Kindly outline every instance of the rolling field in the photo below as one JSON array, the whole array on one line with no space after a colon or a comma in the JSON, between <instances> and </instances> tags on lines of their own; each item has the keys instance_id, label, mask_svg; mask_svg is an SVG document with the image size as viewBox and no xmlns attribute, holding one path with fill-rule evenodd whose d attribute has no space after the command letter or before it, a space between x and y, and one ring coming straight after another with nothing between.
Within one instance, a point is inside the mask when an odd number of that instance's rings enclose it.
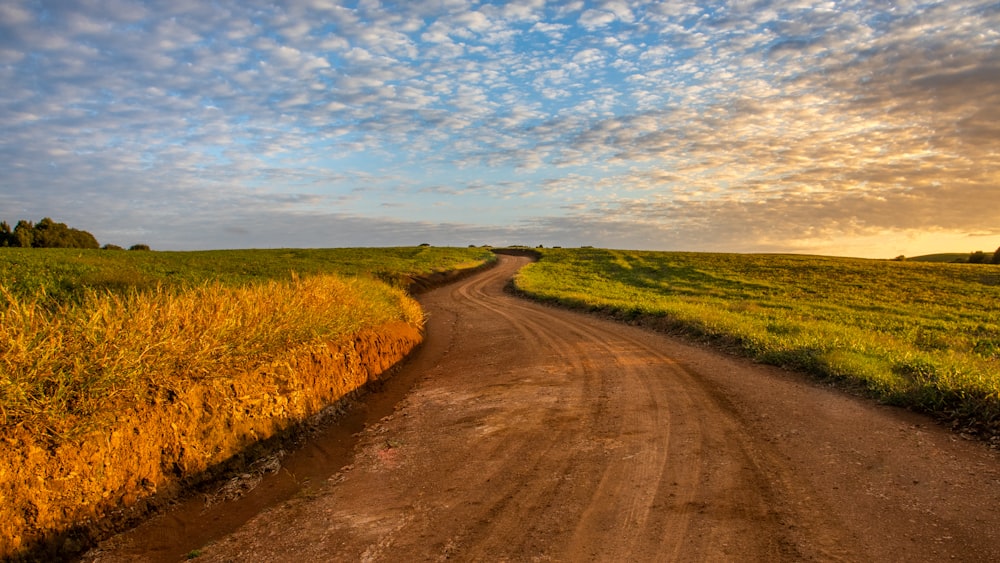
<instances>
[{"instance_id":1,"label":"rolling field","mask_svg":"<svg viewBox=\"0 0 1000 563\"><path fill-rule=\"evenodd\" d=\"M0 249L0 427L21 426L57 441L85 432L113 414L117 404L152 401L193 379L241 373L272 362L295 349L322 341L329 341L398 320L420 327L423 317L418 305L402 290L412 276L478 265L493 258L488 250L422 247L403 248L209 251L205 252L135 252L63 249Z\"/></svg>"},{"instance_id":2,"label":"rolling field","mask_svg":"<svg viewBox=\"0 0 1000 563\"><path fill-rule=\"evenodd\" d=\"M540 261L523 269L514 281L517 289L536 298L584 309L608 312L617 317L720 342L762 362L790 367L851 384L888 403L908 406L946 418L962 428L995 435L1000 426L1000 269L990 265L942 264L791 255L751 255L622 251L595 249L542 249Z\"/></svg>"},{"instance_id":3,"label":"rolling field","mask_svg":"<svg viewBox=\"0 0 1000 563\"><path fill-rule=\"evenodd\" d=\"M50 301L66 301L80 296L87 289L114 291L172 286L188 287L210 281L229 285L258 281L288 281L293 273L301 277L319 274L334 274L344 276L373 276L394 285L405 285L408 277L473 266L493 258L486 249L435 247L395 247L390 248L277 249L165 252L0 248L0 281L7 290L21 296L34 297L43 291Z\"/></svg>"}]
</instances>

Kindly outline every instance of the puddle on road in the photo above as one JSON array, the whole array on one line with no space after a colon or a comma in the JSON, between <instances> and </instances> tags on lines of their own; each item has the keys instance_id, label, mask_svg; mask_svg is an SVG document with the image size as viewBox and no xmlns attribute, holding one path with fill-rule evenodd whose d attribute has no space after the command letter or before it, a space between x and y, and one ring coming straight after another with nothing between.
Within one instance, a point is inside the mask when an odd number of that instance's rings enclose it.
<instances>
[{"instance_id":1,"label":"puddle on road","mask_svg":"<svg viewBox=\"0 0 1000 563\"><path fill-rule=\"evenodd\" d=\"M209 505L204 494L194 494L111 541L107 551L112 560L135 558L155 563L174 563L186 559L187 555L233 532L263 510L322 486L326 480L352 461L353 450L359 439L356 435L392 412L418 380L419 371L404 367L394 375L375 385L358 398L352 400L344 413L324 422L321 427L309 433L303 443L286 447L287 454L280 460L281 466L276 472L264 474L257 486L236 499L219 501ZM101 552L94 551L77 561L101 560ZM212 491L223 486L223 481L209 487Z\"/></svg>"}]
</instances>

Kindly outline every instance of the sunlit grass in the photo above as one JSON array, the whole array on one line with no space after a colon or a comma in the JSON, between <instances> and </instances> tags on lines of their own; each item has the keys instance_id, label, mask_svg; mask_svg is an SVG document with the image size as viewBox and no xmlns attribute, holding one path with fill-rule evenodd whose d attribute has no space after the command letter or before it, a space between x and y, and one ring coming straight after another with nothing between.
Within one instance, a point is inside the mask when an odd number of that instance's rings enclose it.
<instances>
[{"instance_id":1,"label":"sunlit grass","mask_svg":"<svg viewBox=\"0 0 1000 563\"><path fill-rule=\"evenodd\" d=\"M320 274L374 277L396 286L405 286L411 276L471 267L494 258L488 250L479 248L422 247L225 250L182 252L138 252L101 250L0 248L0 280L14 294L31 297L44 290L47 300L59 302L77 298L84 289L104 289L115 291L172 286L188 287L212 281L234 284L271 280L287 280L292 273L305 277Z\"/></svg>"},{"instance_id":2,"label":"sunlit grass","mask_svg":"<svg viewBox=\"0 0 1000 563\"><path fill-rule=\"evenodd\" d=\"M141 253L98 251L40 251L36 249L0 249L0 423L3 427L23 426L41 435L60 439L91 429L123 406L153 402L199 378L236 377L320 342L331 342L396 320L422 326L422 311L401 287L413 275L476 265L493 256L485 250L411 248L283 251L226 251L199 253Z\"/></svg>"},{"instance_id":3,"label":"sunlit grass","mask_svg":"<svg viewBox=\"0 0 1000 563\"><path fill-rule=\"evenodd\" d=\"M641 319L680 332L721 342L763 362L790 367L857 384L887 402L919 408L980 429L1000 429L1000 288L995 284L1000 268L988 265L938 264L805 256L635 252L594 249L545 250L541 261L524 269L516 279L516 287L530 295L587 309L607 311L625 319Z\"/></svg>"},{"instance_id":4,"label":"sunlit grass","mask_svg":"<svg viewBox=\"0 0 1000 563\"><path fill-rule=\"evenodd\" d=\"M420 307L400 290L366 278L344 279L333 276L317 276L290 282L262 282L234 288L217 282L183 290L161 288L119 294L89 291L78 303L67 303L54 309L37 298L22 300L0 286L0 423L27 426L51 435L64 435L98 422L107 405L155 401L158 395L200 378L232 377L270 363L296 349L320 341L331 341L396 320L420 326L422 322Z\"/></svg>"}]
</instances>

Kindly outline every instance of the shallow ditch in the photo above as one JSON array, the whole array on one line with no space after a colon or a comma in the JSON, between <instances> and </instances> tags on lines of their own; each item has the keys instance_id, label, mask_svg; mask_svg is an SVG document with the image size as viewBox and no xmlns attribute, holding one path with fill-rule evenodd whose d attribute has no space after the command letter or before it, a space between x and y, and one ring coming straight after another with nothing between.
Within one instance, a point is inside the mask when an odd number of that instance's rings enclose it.
<instances>
[{"instance_id":1,"label":"shallow ditch","mask_svg":"<svg viewBox=\"0 0 1000 563\"><path fill-rule=\"evenodd\" d=\"M309 429L292 441L273 445L268 453L249 465L245 470L200 487L176 501L136 527L104 542L100 546L73 560L79 563L136 559L152 562L172 563L197 554L197 550L231 533L262 511L300 495L309 495L349 463L360 432L390 414L418 380L416 370L397 369L391 377L371 383L354 397L341 401Z\"/></svg>"}]
</instances>

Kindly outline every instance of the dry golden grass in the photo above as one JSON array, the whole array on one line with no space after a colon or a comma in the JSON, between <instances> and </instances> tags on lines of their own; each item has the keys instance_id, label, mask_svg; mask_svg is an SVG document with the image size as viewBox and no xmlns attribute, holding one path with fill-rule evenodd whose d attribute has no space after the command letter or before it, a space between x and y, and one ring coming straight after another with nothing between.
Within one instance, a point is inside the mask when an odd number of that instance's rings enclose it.
<instances>
[{"instance_id":1,"label":"dry golden grass","mask_svg":"<svg viewBox=\"0 0 1000 563\"><path fill-rule=\"evenodd\" d=\"M268 281L239 286L210 283L188 289L168 288L120 293L88 291L82 300L55 306L41 294L22 299L0 284L0 425L26 427L39 434L61 439L90 429L123 404L156 400L194 378L231 377L269 364L281 354L318 341L331 341L396 320L421 325L423 316L418 304L402 291L372 279L322 275L285 282Z\"/></svg>"}]
</instances>

